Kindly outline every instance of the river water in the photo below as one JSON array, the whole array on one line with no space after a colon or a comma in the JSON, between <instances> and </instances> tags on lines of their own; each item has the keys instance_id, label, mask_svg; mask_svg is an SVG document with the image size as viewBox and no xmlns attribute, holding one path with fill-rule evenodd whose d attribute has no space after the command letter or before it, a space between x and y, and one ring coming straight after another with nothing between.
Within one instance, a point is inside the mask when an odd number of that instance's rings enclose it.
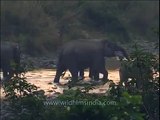
<instances>
[{"instance_id":1,"label":"river water","mask_svg":"<svg viewBox=\"0 0 160 120\"><path fill-rule=\"evenodd\" d=\"M53 81L56 73L56 71L52 69L38 69L40 70L29 71L25 74L26 80L30 83L35 85L39 88L37 89L41 89L45 91L45 94L49 96L54 94L55 93L63 93L63 90L68 88L66 87L68 86L64 86L58 87L52 84ZM109 73L108 75L109 79L115 81L113 82L118 83L119 81L119 73L118 69L114 70L109 70L108 73ZM104 84L99 86L95 89L89 92L98 93L102 93L106 92L106 91L108 88L108 84ZM67 71L64 77L62 78L60 78L60 82L63 84L67 83L69 79L71 76L69 72ZM84 75L85 77L84 82L86 82L90 80L90 78L88 76L88 71L85 71L85 75ZM103 77L100 73L100 78ZM1 92L3 91L1 88ZM1 75L2 77L2 72Z\"/></svg>"}]
</instances>

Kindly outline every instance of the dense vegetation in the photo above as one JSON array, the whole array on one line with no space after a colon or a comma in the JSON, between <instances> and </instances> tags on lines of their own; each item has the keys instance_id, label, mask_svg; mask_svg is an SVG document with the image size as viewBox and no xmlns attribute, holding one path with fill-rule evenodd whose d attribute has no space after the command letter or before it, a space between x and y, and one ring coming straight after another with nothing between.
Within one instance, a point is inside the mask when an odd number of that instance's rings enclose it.
<instances>
[{"instance_id":1,"label":"dense vegetation","mask_svg":"<svg viewBox=\"0 0 160 120\"><path fill-rule=\"evenodd\" d=\"M60 45L66 41L77 39L85 39L91 38L98 39L107 38L113 41L118 41L124 43L137 40L139 41L144 40L151 41L155 41L159 38L154 33L153 29L158 28L159 24L159 8L158 1L97 1L93 1L78 0L76 1L1 1L1 40L19 42L22 47L26 52L30 54L35 55L42 53L54 52Z\"/></svg>"}]
</instances>

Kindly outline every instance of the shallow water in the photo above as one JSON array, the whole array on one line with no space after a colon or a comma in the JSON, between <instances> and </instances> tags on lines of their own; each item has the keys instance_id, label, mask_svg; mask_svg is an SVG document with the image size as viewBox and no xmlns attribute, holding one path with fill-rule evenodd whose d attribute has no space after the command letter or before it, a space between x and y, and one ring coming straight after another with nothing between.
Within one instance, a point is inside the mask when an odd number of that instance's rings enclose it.
<instances>
[{"instance_id":1,"label":"shallow water","mask_svg":"<svg viewBox=\"0 0 160 120\"><path fill-rule=\"evenodd\" d=\"M27 79L26 80L30 83L34 84L35 85L40 89L44 90L46 95L53 95L53 94L58 92L59 93L63 93L63 90L68 88L66 86L62 87L56 87L52 84L50 83L53 82L54 76L55 78L56 71L51 69L39 69L41 70L36 70L27 72L25 76L26 76ZM116 70L109 70L108 73L109 73L108 75L109 79L114 81L115 83L119 82L119 74L118 69ZM106 92L106 91L108 88L108 84L104 84L106 85L101 85L99 86L95 89L89 92L94 93L102 93ZM69 79L66 78L69 78L71 76L69 72L67 71L64 77L62 78L60 78L60 83L64 84L67 83ZM85 71L84 77L85 76L84 82L88 81L91 79L88 76L88 71ZM102 76L104 75L100 74L100 78L104 77ZM2 77L2 72L1 75Z\"/></svg>"}]
</instances>

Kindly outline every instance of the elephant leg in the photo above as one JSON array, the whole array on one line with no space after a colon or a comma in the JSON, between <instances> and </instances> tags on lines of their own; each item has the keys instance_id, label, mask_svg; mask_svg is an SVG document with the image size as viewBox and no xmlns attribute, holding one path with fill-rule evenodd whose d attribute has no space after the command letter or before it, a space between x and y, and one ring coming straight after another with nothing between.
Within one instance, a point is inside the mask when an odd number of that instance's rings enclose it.
<instances>
[{"instance_id":1,"label":"elephant leg","mask_svg":"<svg viewBox=\"0 0 160 120\"><path fill-rule=\"evenodd\" d=\"M123 68L120 68L119 73L120 81L120 85L123 85L123 82L128 81L126 79L128 78L124 76L124 72L126 74L128 73L126 73L121 69Z\"/></svg>"},{"instance_id":2,"label":"elephant leg","mask_svg":"<svg viewBox=\"0 0 160 120\"><path fill-rule=\"evenodd\" d=\"M108 80L108 72L109 71L105 70L103 71L102 72L103 76L103 80Z\"/></svg>"},{"instance_id":3,"label":"elephant leg","mask_svg":"<svg viewBox=\"0 0 160 120\"><path fill-rule=\"evenodd\" d=\"M99 72L95 72L94 75L94 80L98 81L99 79Z\"/></svg>"},{"instance_id":4,"label":"elephant leg","mask_svg":"<svg viewBox=\"0 0 160 120\"><path fill-rule=\"evenodd\" d=\"M11 78L10 75L10 69L8 65L2 68L3 72L3 79L5 80L9 80Z\"/></svg>"},{"instance_id":5,"label":"elephant leg","mask_svg":"<svg viewBox=\"0 0 160 120\"><path fill-rule=\"evenodd\" d=\"M80 70L79 73L80 80L83 80L84 78L84 69L82 70Z\"/></svg>"},{"instance_id":6,"label":"elephant leg","mask_svg":"<svg viewBox=\"0 0 160 120\"><path fill-rule=\"evenodd\" d=\"M58 68L56 72L56 75L54 79L54 83L59 83L59 81L60 77L65 70L66 69L60 68Z\"/></svg>"},{"instance_id":7,"label":"elephant leg","mask_svg":"<svg viewBox=\"0 0 160 120\"><path fill-rule=\"evenodd\" d=\"M10 67L8 71L8 78L10 79L14 76L14 72L12 68Z\"/></svg>"},{"instance_id":8,"label":"elephant leg","mask_svg":"<svg viewBox=\"0 0 160 120\"><path fill-rule=\"evenodd\" d=\"M92 78L93 78L94 74L93 76L93 72L90 68L89 70L89 77Z\"/></svg>"},{"instance_id":9,"label":"elephant leg","mask_svg":"<svg viewBox=\"0 0 160 120\"><path fill-rule=\"evenodd\" d=\"M4 79L7 75L7 71L3 69L2 68L3 73L3 77Z\"/></svg>"},{"instance_id":10,"label":"elephant leg","mask_svg":"<svg viewBox=\"0 0 160 120\"><path fill-rule=\"evenodd\" d=\"M92 72L92 78L97 81L99 80L99 72L96 70L91 70Z\"/></svg>"},{"instance_id":11,"label":"elephant leg","mask_svg":"<svg viewBox=\"0 0 160 120\"><path fill-rule=\"evenodd\" d=\"M61 70L57 70L54 80L54 83L59 83L59 80L61 75L63 71Z\"/></svg>"},{"instance_id":12,"label":"elephant leg","mask_svg":"<svg viewBox=\"0 0 160 120\"><path fill-rule=\"evenodd\" d=\"M78 69L74 68L70 68L69 70L72 76L72 82L77 82L78 80Z\"/></svg>"},{"instance_id":13,"label":"elephant leg","mask_svg":"<svg viewBox=\"0 0 160 120\"><path fill-rule=\"evenodd\" d=\"M105 77L106 73L105 66L105 60L103 56L99 53L96 57L95 55L95 59L93 61L93 65L91 67L91 73L93 73L92 77L93 75L95 80L99 80L99 73L103 73Z\"/></svg>"},{"instance_id":14,"label":"elephant leg","mask_svg":"<svg viewBox=\"0 0 160 120\"><path fill-rule=\"evenodd\" d=\"M19 76L17 75L21 72L19 72L20 65L18 64L17 63L15 69L14 73L16 76L17 77Z\"/></svg>"},{"instance_id":15,"label":"elephant leg","mask_svg":"<svg viewBox=\"0 0 160 120\"><path fill-rule=\"evenodd\" d=\"M95 70L95 71L91 69L89 69L89 76L90 78L95 80L99 80L99 72Z\"/></svg>"},{"instance_id":16,"label":"elephant leg","mask_svg":"<svg viewBox=\"0 0 160 120\"><path fill-rule=\"evenodd\" d=\"M120 85L123 85L123 82L125 86L128 87L129 85L128 84L128 80L129 78L133 79L132 75L130 75L128 70L125 68L121 67L119 71L120 83Z\"/></svg>"},{"instance_id":17,"label":"elephant leg","mask_svg":"<svg viewBox=\"0 0 160 120\"><path fill-rule=\"evenodd\" d=\"M3 79L7 79L8 73L6 70L3 70Z\"/></svg>"},{"instance_id":18,"label":"elephant leg","mask_svg":"<svg viewBox=\"0 0 160 120\"><path fill-rule=\"evenodd\" d=\"M9 79L13 77L14 76L14 72L13 71L9 71Z\"/></svg>"}]
</instances>

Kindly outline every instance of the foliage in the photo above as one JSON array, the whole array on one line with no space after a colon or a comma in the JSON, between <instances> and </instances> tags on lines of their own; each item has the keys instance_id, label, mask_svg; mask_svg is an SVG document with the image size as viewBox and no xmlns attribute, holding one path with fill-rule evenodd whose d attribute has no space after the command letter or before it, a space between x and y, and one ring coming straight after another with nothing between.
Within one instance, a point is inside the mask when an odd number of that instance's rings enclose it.
<instances>
[{"instance_id":1,"label":"foliage","mask_svg":"<svg viewBox=\"0 0 160 120\"><path fill-rule=\"evenodd\" d=\"M82 39L95 38L99 39L103 38L107 38L114 41L119 41L125 43L135 39L139 40L144 39L153 41L157 40L157 36L155 36L151 29L152 28L159 25L159 21L158 16L159 10L158 1L101 1L89 1L79 0L77 1L1 1L1 36L2 41L8 41L19 42L23 48L25 52L31 55L37 55L44 54L44 56L46 52L53 52L63 43L70 40L77 39Z\"/></svg>"},{"instance_id":2,"label":"foliage","mask_svg":"<svg viewBox=\"0 0 160 120\"><path fill-rule=\"evenodd\" d=\"M14 119L21 120L30 120L36 118L36 119L40 119L41 118L41 114L43 111L43 100L45 99L44 92L43 90L38 90L38 89L35 85L31 85L33 84L27 82L25 76L26 69L22 68L20 68L23 66L19 66L21 67L18 69L18 76L16 76L12 77L9 81L4 82L3 87L5 95L5 98L8 103L9 101L9 106L11 107L7 112L13 113L14 115ZM9 116L5 119L10 119L10 116Z\"/></svg>"},{"instance_id":3,"label":"foliage","mask_svg":"<svg viewBox=\"0 0 160 120\"><path fill-rule=\"evenodd\" d=\"M110 96L100 95L94 94L90 94L84 93L79 90L67 90L64 94L55 99L50 101L50 103L59 103L58 105L54 104L49 104L49 110L45 111L46 116L47 114L46 120L54 119L75 120L75 119L80 120L84 119L93 120L100 120L98 119L105 120L111 120L124 119L128 119L143 120L143 114L138 110L140 110L141 100L142 100L141 96L137 95L130 95L126 92L124 92L121 96L119 100L117 100ZM61 111L59 114L56 112ZM54 117L50 117L53 116L54 114ZM66 101L66 105L65 103Z\"/></svg>"},{"instance_id":4,"label":"foliage","mask_svg":"<svg viewBox=\"0 0 160 120\"><path fill-rule=\"evenodd\" d=\"M122 83L125 82L116 88L114 86L112 90L115 92L118 93L127 90L131 94L138 95L136 94L142 95L143 104L142 109L142 111L146 113L145 119L153 119L158 120L159 118L159 75L159 61L158 56L151 54L153 53L147 52L146 52L142 49L141 49L135 44L134 48L136 50L131 53L131 60L128 62L123 62L122 65L123 71L121 71L121 74L125 74L124 75L121 80ZM124 70L125 68L125 72ZM129 79L130 77L130 81Z\"/></svg>"},{"instance_id":5,"label":"foliage","mask_svg":"<svg viewBox=\"0 0 160 120\"><path fill-rule=\"evenodd\" d=\"M84 119L93 120L100 120L98 119L104 120L108 119L112 120L121 119L130 119L141 120L143 116L143 115L140 111L140 106L142 103L142 97L139 95L131 95L124 91L118 99L112 96L101 95L93 94L89 94L78 89L76 90L68 90L64 91L64 94L60 95L56 98L52 99L46 99L44 95L43 91L34 91L36 87L27 83L25 81L13 79L11 83L12 87L6 86L5 87L5 91L7 99L12 103L11 105L12 107L11 112L13 112L15 116L15 119L22 120L20 119L27 120L31 119L34 120L38 120L36 119L43 120L73 120L77 119L80 120ZM20 86L16 84L14 83L21 83L21 86ZM18 91L16 92L12 92L16 90Z\"/></svg>"}]
</instances>

